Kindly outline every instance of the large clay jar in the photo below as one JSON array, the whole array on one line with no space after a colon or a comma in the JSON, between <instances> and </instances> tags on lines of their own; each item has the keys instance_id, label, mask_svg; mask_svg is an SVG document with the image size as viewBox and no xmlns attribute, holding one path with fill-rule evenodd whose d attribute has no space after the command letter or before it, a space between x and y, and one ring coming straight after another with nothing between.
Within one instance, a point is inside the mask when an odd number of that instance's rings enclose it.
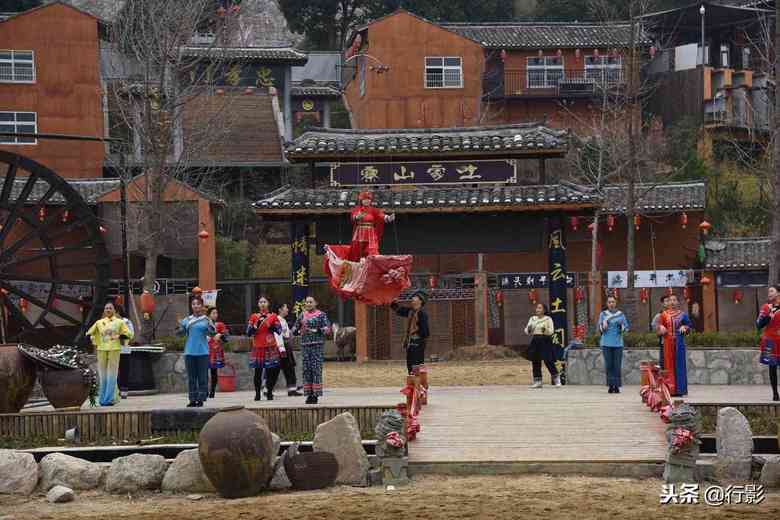
<instances>
[{"instance_id":1,"label":"large clay jar","mask_svg":"<svg viewBox=\"0 0 780 520\"><path fill-rule=\"evenodd\" d=\"M80 408L89 396L89 386L85 384L83 374L81 369L54 369L43 367L41 373L40 379L44 395L55 409L70 408Z\"/></svg>"},{"instance_id":2,"label":"large clay jar","mask_svg":"<svg viewBox=\"0 0 780 520\"><path fill-rule=\"evenodd\" d=\"M18 413L26 403L33 389L36 378L36 366L18 351L17 344L1 344L0 349L0 413Z\"/></svg>"},{"instance_id":3,"label":"large clay jar","mask_svg":"<svg viewBox=\"0 0 780 520\"><path fill-rule=\"evenodd\" d=\"M275 457L271 433L265 421L256 414L247 410L242 405L223 409L206 423L199 434L199 457L205 473L220 495L226 498L238 498L257 495L271 479L273 461Z\"/></svg>"}]
</instances>

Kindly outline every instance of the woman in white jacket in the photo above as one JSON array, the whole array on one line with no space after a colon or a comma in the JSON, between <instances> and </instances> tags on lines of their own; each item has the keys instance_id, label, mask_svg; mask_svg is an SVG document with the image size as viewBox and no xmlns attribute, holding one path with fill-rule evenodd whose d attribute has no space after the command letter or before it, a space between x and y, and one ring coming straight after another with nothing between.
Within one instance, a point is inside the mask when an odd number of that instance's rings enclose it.
<instances>
[{"instance_id":1,"label":"woman in white jacket","mask_svg":"<svg viewBox=\"0 0 780 520\"><path fill-rule=\"evenodd\" d=\"M528 349L528 359L532 362L533 382L531 388L542 388L542 374L541 367L543 361L551 375L552 383L555 386L562 386L559 374L556 367L554 357L554 348L552 340L554 332L554 324L551 318L548 314L546 306L540 303L536 305L535 315L531 316L526 327L525 332L532 337L530 345Z\"/></svg>"}]
</instances>

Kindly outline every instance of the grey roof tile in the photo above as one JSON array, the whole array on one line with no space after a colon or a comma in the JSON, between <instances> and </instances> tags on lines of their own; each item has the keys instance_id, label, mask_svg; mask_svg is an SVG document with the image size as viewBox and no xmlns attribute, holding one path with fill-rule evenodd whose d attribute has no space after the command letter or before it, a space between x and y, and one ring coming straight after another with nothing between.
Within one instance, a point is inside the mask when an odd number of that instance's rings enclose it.
<instances>
[{"instance_id":1,"label":"grey roof tile","mask_svg":"<svg viewBox=\"0 0 780 520\"><path fill-rule=\"evenodd\" d=\"M631 44L631 24L626 22L612 23L573 23L569 22L549 23L528 22L526 23L491 23L482 24L460 23L446 23L438 24L443 28L479 43L486 48L517 49L593 48L625 47ZM637 40L640 45L650 45L651 41L647 33L642 33Z\"/></svg>"},{"instance_id":2,"label":"grey roof tile","mask_svg":"<svg viewBox=\"0 0 780 520\"><path fill-rule=\"evenodd\" d=\"M83 197L88 204L95 204L98 198L105 194L118 188L120 184L119 179L111 179L96 178L92 179L87 179L69 180L68 183L72 187ZM44 181L39 179L35 184L28 199L29 202L35 202L41 199L49 189L50 185ZM27 178L21 177L17 177L14 181L14 185L11 192L10 200L15 201L27 182ZM53 205L64 203L64 199L59 194L55 194L48 202ZM4 185L5 181L5 177L0 177L0 186Z\"/></svg>"},{"instance_id":3,"label":"grey roof tile","mask_svg":"<svg viewBox=\"0 0 780 520\"><path fill-rule=\"evenodd\" d=\"M687 210L704 210L706 203L706 185L702 182L682 182L680 183L669 183L654 185L637 185L635 190L638 209L640 213L652 213L656 214L680 212ZM624 186L612 186L605 189L605 196L606 200L605 211L612 213L624 213L626 209L626 190Z\"/></svg>"},{"instance_id":4,"label":"grey roof tile","mask_svg":"<svg viewBox=\"0 0 780 520\"><path fill-rule=\"evenodd\" d=\"M338 88L330 85L314 84L293 84L291 88L291 95L294 97L340 97L341 93Z\"/></svg>"},{"instance_id":5,"label":"grey roof tile","mask_svg":"<svg viewBox=\"0 0 780 520\"><path fill-rule=\"evenodd\" d=\"M227 60L264 61L283 62L298 65L302 65L306 63L308 59L307 55L290 47L205 47L187 46L180 49L185 56L196 58L209 58Z\"/></svg>"},{"instance_id":6,"label":"grey roof tile","mask_svg":"<svg viewBox=\"0 0 780 520\"><path fill-rule=\"evenodd\" d=\"M392 129L372 130L312 129L286 145L285 152L289 159L336 155L343 157L356 156L392 156L454 152L484 153L499 150L506 152L556 152L564 154L568 146L567 132L554 130L535 124L517 124L487 127L432 129Z\"/></svg>"},{"instance_id":7,"label":"grey roof tile","mask_svg":"<svg viewBox=\"0 0 780 520\"><path fill-rule=\"evenodd\" d=\"M706 256L705 267L710 270L759 270L767 268L769 264L770 239L766 237L756 237L754 238L746 238L714 239L706 242L705 247Z\"/></svg>"}]
</instances>

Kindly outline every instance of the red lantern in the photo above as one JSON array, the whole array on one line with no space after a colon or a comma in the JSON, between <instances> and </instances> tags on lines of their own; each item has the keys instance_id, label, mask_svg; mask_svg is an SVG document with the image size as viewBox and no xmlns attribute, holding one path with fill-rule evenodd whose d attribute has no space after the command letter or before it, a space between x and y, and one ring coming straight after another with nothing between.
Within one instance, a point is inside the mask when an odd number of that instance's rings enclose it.
<instances>
[{"instance_id":1,"label":"red lantern","mask_svg":"<svg viewBox=\"0 0 780 520\"><path fill-rule=\"evenodd\" d=\"M686 286L686 287L683 288L683 295L687 303L690 303L691 301L691 292L690 288Z\"/></svg>"},{"instance_id":2,"label":"red lantern","mask_svg":"<svg viewBox=\"0 0 780 520\"><path fill-rule=\"evenodd\" d=\"M251 95L255 92L254 91L253 87L247 86L244 91L244 95Z\"/></svg>"},{"instance_id":3,"label":"red lantern","mask_svg":"<svg viewBox=\"0 0 780 520\"><path fill-rule=\"evenodd\" d=\"M688 221L688 217L686 213L684 212L683 212L680 217L680 221L682 229L686 229L687 227Z\"/></svg>"},{"instance_id":4,"label":"red lantern","mask_svg":"<svg viewBox=\"0 0 780 520\"><path fill-rule=\"evenodd\" d=\"M140 298L141 309L145 320L151 319L149 318L154 312L156 304L154 296L148 290L144 290Z\"/></svg>"},{"instance_id":5,"label":"red lantern","mask_svg":"<svg viewBox=\"0 0 780 520\"><path fill-rule=\"evenodd\" d=\"M591 223L590 223L587 228L591 233L594 231L595 221Z\"/></svg>"},{"instance_id":6,"label":"red lantern","mask_svg":"<svg viewBox=\"0 0 780 520\"><path fill-rule=\"evenodd\" d=\"M608 215L607 219L608 231L611 232L613 231L615 223L615 217L612 215Z\"/></svg>"},{"instance_id":7,"label":"red lantern","mask_svg":"<svg viewBox=\"0 0 780 520\"><path fill-rule=\"evenodd\" d=\"M570 223L572 231L576 231L578 230L579 218L575 216L571 217L570 218Z\"/></svg>"},{"instance_id":8,"label":"red lantern","mask_svg":"<svg viewBox=\"0 0 780 520\"><path fill-rule=\"evenodd\" d=\"M735 304L739 304L742 302L743 298L743 292L740 290L735 290L733 294L733 299Z\"/></svg>"},{"instance_id":9,"label":"red lantern","mask_svg":"<svg viewBox=\"0 0 780 520\"><path fill-rule=\"evenodd\" d=\"M575 51L575 56L578 60L581 56L581 51L578 47Z\"/></svg>"},{"instance_id":10,"label":"red lantern","mask_svg":"<svg viewBox=\"0 0 780 520\"><path fill-rule=\"evenodd\" d=\"M537 290L535 289L530 289L528 294L529 302L535 305L537 304Z\"/></svg>"},{"instance_id":11,"label":"red lantern","mask_svg":"<svg viewBox=\"0 0 780 520\"><path fill-rule=\"evenodd\" d=\"M101 225L99 226L99 230L102 234L106 234L108 231L108 230L105 226Z\"/></svg>"},{"instance_id":12,"label":"red lantern","mask_svg":"<svg viewBox=\"0 0 780 520\"><path fill-rule=\"evenodd\" d=\"M651 46L649 50L651 58L654 58L656 54L657 51L655 46Z\"/></svg>"},{"instance_id":13,"label":"red lantern","mask_svg":"<svg viewBox=\"0 0 780 520\"><path fill-rule=\"evenodd\" d=\"M62 223L67 223L69 219L69 211L67 210L65 210L62 216Z\"/></svg>"},{"instance_id":14,"label":"red lantern","mask_svg":"<svg viewBox=\"0 0 780 520\"><path fill-rule=\"evenodd\" d=\"M215 92L217 95L221 96L225 94L225 90L221 88L217 88Z\"/></svg>"},{"instance_id":15,"label":"red lantern","mask_svg":"<svg viewBox=\"0 0 780 520\"><path fill-rule=\"evenodd\" d=\"M26 313L28 309L28 303L26 299L22 298L20 298L19 303L19 307L23 313Z\"/></svg>"},{"instance_id":16,"label":"red lantern","mask_svg":"<svg viewBox=\"0 0 780 520\"><path fill-rule=\"evenodd\" d=\"M505 62L507 57L507 53L505 49L502 49L500 53L500 58L502 62Z\"/></svg>"},{"instance_id":17,"label":"red lantern","mask_svg":"<svg viewBox=\"0 0 780 520\"><path fill-rule=\"evenodd\" d=\"M620 299L619 295L620 293L618 288L614 288L612 291L611 296L618 300Z\"/></svg>"},{"instance_id":18,"label":"red lantern","mask_svg":"<svg viewBox=\"0 0 780 520\"><path fill-rule=\"evenodd\" d=\"M598 243L597 244L597 265L601 265L603 258L603 254L604 254L603 250L603 246L600 242Z\"/></svg>"},{"instance_id":19,"label":"red lantern","mask_svg":"<svg viewBox=\"0 0 780 520\"><path fill-rule=\"evenodd\" d=\"M196 286L192 289L191 293L195 296L200 297L203 291L199 286Z\"/></svg>"},{"instance_id":20,"label":"red lantern","mask_svg":"<svg viewBox=\"0 0 780 520\"><path fill-rule=\"evenodd\" d=\"M437 278L435 275L431 275L429 278L428 283L429 281L429 286L431 289L435 289L437 285Z\"/></svg>"},{"instance_id":21,"label":"red lantern","mask_svg":"<svg viewBox=\"0 0 780 520\"><path fill-rule=\"evenodd\" d=\"M699 227L703 234L704 235L706 236L712 226L711 225L708 221L704 220L700 223Z\"/></svg>"},{"instance_id":22,"label":"red lantern","mask_svg":"<svg viewBox=\"0 0 780 520\"><path fill-rule=\"evenodd\" d=\"M586 333L586 328L584 324L580 324L575 327L575 338L581 341L584 340Z\"/></svg>"},{"instance_id":23,"label":"red lantern","mask_svg":"<svg viewBox=\"0 0 780 520\"><path fill-rule=\"evenodd\" d=\"M204 229L198 233L198 238L205 242L209 237L210 236L208 232Z\"/></svg>"},{"instance_id":24,"label":"red lantern","mask_svg":"<svg viewBox=\"0 0 780 520\"><path fill-rule=\"evenodd\" d=\"M561 58L563 53L561 49L558 49L556 54L558 58Z\"/></svg>"},{"instance_id":25,"label":"red lantern","mask_svg":"<svg viewBox=\"0 0 780 520\"><path fill-rule=\"evenodd\" d=\"M635 229L638 231L640 228L641 221L641 217L639 215L635 215L634 217L634 221Z\"/></svg>"},{"instance_id":26,"label":"red lantern","mask_svg":"<svg viewBox=\"0 0 780 520\"><path fill-rule=\"evenodd\" d=\"M38 211L38 218L40 222L43 222L45 219L46 215L46 211L44 207L41 207Z\"/></svg>"},{"instance_id":27,"label":"red lantern","mask_svg":"<svg viewBox=\"0 0 780 520\"><path fill-rule=\"evenodd\" d=\"M124 303L124 299L122 295L117 295L115 299L115 304L118 305L123 305Z\"/></svg>"},{"instance_id":28,"label":"red lantern","mask_svg":"<svg viewBox=\"0 0 780 520\"><path fill-rule=\"evenodd\" d=\"M0 288L0 294L4 295L2 296L6 296L10 293L4 288Z\"/></svg>"},{"instance_id":29,"label":"red lantern","mask_svg":"<svg viewBox=\"0 0 780 520\"><path fill-rule=\"evenodd\" d=\"M496 302L496 303L499 307L502 306L503 302L503 292L501 291L497 291L495 296Z\"/></svg>"},{"instance_id":30,"label":"red lantern","mask_svg":"<svg viewBox=\"0 0 780 520\"><path fill-rule=\"evenodd\" d=\"M575 299L576 303L579 303L583 301L585 297L585 293L583 288L579 287L578 286L575 290Z\"/></svg>"},{"instance_id":31,"label":"red lantern","mask_svg":"<svg viewBox=\"0 0 780 520\"><path fill-rule=\"evenodd\" d=\"M643 289L640 289L640 297L641 303L645 304L648 302L649 298L649 289L645 288L641 288Z\"/></svg>"},{"instance_id":32,"label":"red lantern","mask_svg":"<svg viewBox=\"0 0 780 520\"><path fill-rule=\"evenodd\" d=\"M706 276L702 276L701 280L700 281L703 286L706 286L712 283L710 278Z\"/></svg>"}]
</instances>

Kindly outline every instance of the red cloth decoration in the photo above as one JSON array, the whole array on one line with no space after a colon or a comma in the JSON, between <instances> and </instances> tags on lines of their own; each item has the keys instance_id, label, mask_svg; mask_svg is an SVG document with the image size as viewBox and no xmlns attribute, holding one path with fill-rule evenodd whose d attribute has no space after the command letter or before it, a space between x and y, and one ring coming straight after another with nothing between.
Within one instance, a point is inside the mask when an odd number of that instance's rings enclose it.
<instances>
[{"instance_id":1,"label":"red cloth decoration","mask_svg":"<svg viewBox=\"0 0 780 520\"><path fill-rule=\"evenodd\" d=\"M672 405L666 405L661 408L660 416L662 421L667 424L670 420L670 416L673 409Z\"/></svg>"},{"instance_id":2,"label":"red cloth decoration","mask_svg":"<svg viewBox=\"0 0 780 520\"><path fill-rule=\"evenodd\" d=\"M333 291L345 298L350 298L369 305L388 305L400 295L400 293L411 286L409 275L412 265L412 255L387 256L379 255L366 257L357 262L347 260L351 246L341 246L326 246L324 270Z\"/></svg>"},{"instance_id":3,"label":"red cloth decoration","mask_svg":"<svg viewBox=\"0 0 780 520\"><path fill-rule=\"evenodd\" d=\"M387 444L396 448L401 448L404 446L405 442L402 436L397 432L390 432L386 435L386 439Z\"/></svg>"},{"instance_id":4,"label":"red cloth decoration","mask_svg":"<svg viewBox=\"0 0 780 520\"><path fill-rule=\"evenodd\" d=\"M692 443L694 439L692 431L681 427L677 427L673 432L672 445L672 449L673 453L677 453L687 446Z\"/></svg>"}]
</instances>

